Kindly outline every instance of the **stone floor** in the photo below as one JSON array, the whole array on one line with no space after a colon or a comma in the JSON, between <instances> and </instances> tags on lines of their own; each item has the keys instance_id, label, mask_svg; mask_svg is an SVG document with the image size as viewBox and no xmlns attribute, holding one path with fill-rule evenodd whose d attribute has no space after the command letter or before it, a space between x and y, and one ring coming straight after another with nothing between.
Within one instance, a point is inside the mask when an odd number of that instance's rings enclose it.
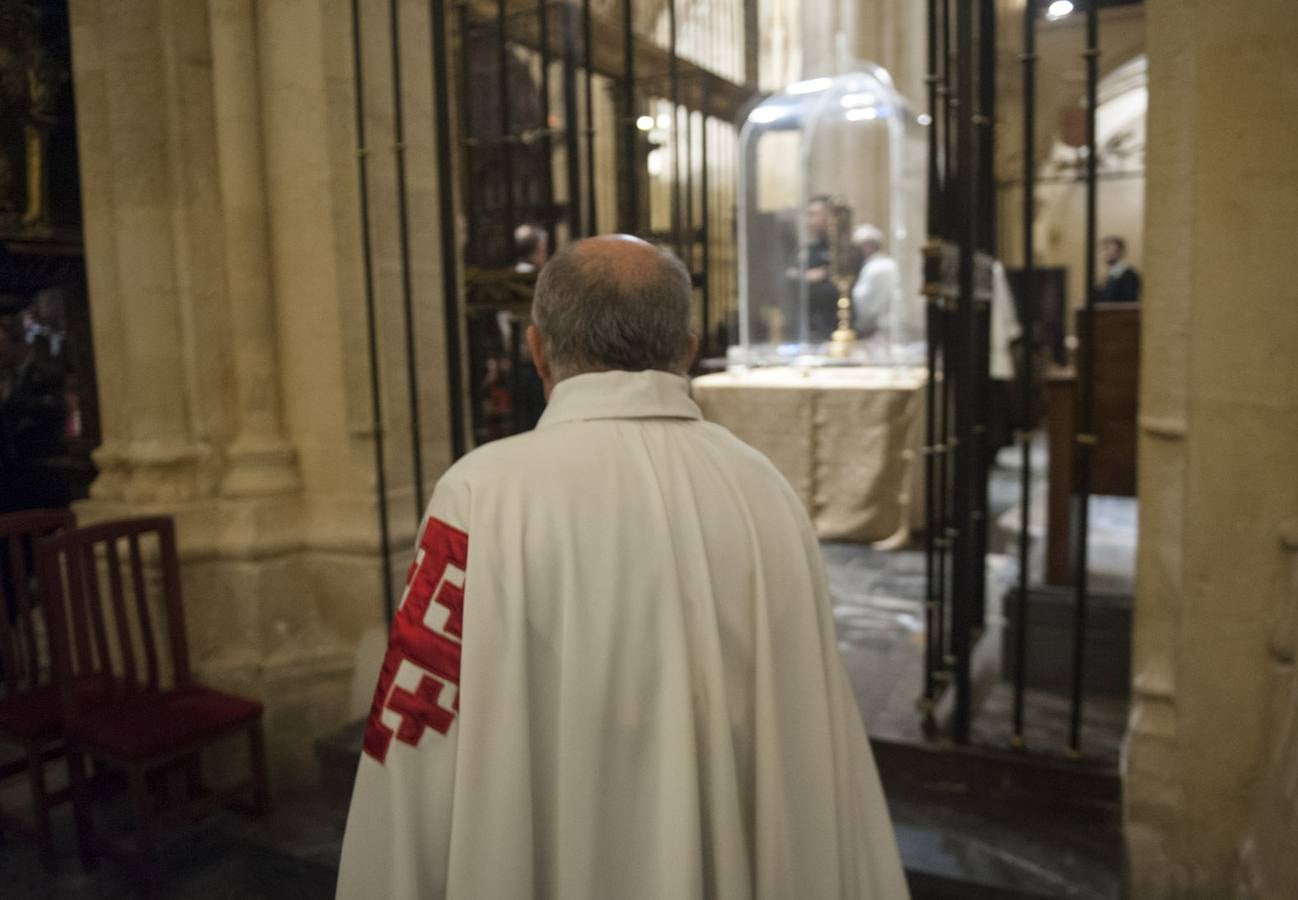
<instances>
[{"instance_id":1,"label":"stone floor","mask_svg":"<svg viewBox=\"0 0 1298 900\"><path fill-rule=\"evenodd\" d=\"M949 749L950 774L897 778L881 763L899 840L917 900L925 898L1075 898L1103 900L1120 896L1122 851L1115 803L1094 815L999 789L999 779ZM878 551L856 545L825 545L840 647L871 737L941 757L921 738L915 703L922 686L924 560L919 550ZM346 804L324 790L317 796L279 798L274 814L257 823L225 813L175 834L162 847L162 897L189 900L331 897ZM108 863L92 876L77 875L69 812L64 808L56 820L64 872L51 878L40 868L34 846L13 836L0 843L0 897L114 900L140 895L120 868ZM1134 512L1130 507L1101 501L1094 517L1106 546L1096 555L1110 587L1130 586L1129 563L1134 552ZM1093 697L1086 709L1086 753L1111 773L1125 723L1125 702ZM1033 691L1027 695L1028 738L1034 749L1056 754L1064 744L1068 707L1058 695ZM1017 563L1010 555L996 554L989 561L988 633L980 644L981 667L996 674L1001 617L998 599L1017 577ZM990 678L975 719L974 740L994 752L1007 747L1010 693L998 676ZM992 540L1002 549L1013 548L1018 476L1009 458L993 477L991 495L1001 529Z\"/></svg>"}]
</instances>

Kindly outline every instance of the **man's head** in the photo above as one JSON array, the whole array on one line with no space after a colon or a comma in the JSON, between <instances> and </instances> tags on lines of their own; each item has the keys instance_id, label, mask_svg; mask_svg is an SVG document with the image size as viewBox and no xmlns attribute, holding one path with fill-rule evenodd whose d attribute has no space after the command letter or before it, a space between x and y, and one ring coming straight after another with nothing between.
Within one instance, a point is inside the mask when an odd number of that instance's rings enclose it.
<instances>
[{"instance_id":1,"label":"man's head","mask_svg":"<svg viewBox=\"0 0 1298 900\"><path fill-rule=\"evenodd\" d=\"M524 224L517 227L514 232L515 260L519 263L529 263L539 270L545 263L548 253L548 235L545 229L533 224Z\"/></svg>"},{"instance_id":2,"label":"man's head","mask_svg":"<svg viewBox=\"0 0 1298 900\"><path fill-rule=\"evenodd\" d=\"M829 234L831 209L832 205L831 198L825 195L815 195L809 201L805 210L805 226L808 239L813 241L826 240Z\"/></svg>"},{"instance_id":3,"label":"man's head","mask_svg":"<svg viewBox=\"0 0 1298 900\"><path fill-rule=\"evenodd\" d=\"M861 251L863 258L868 259L883 248L883 234L879 228L870 224L864 224L853 230L852 241Z\"/></svg>"},{"instance_id":4,"label":"man's head","mask_svg":"<svg viewBox=\"0 0 1298 900\"><path fill-rule=\"evenodd\" d=\"M685 266L670 252L628 235L609 235L579 241L558 252L541 271L535 291L528 343L548 394L557 382L587 372L660 370L682 375L687 372L697 350L697 340L690 332L691 282Z\"/></svg>"},{"instance_id":5,"label":"man's head","mask_svg":"<svg viewBox=\"0 0 1298 900\"><path fill-rule=\"evenodd\" d=\"M1118 236L1109 235L1101 239L1100 246L1102 257L1107 265L1114 265L1123 259L1125 252L1125 240Z\"/></svg>"}]
</instances>

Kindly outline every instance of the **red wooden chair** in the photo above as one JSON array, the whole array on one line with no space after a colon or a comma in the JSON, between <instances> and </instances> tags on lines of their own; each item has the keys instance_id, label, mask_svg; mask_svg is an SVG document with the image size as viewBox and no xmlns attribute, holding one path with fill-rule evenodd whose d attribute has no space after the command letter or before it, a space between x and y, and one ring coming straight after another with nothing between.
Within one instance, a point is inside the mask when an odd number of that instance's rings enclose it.
<instances>
[{"instance_id":1,"label":"red wooden chair","mask_svg":"<svg viewBox=\"0 0 1298 900\"><path fill-rule=\"evenodd\" d=\"M151 880L156 841L162 828L241 798L250 799L253 813L266 811L268 795L260 703L195 684L189 666L173 521L160 517L113 521L65 532L40 542L40 570L59 670L69 761L82 853L92 866L98 846L93 837L92 809L84 769L85 757L124 771L135 818L135 859ZM241 734L248 736L251 778L221 791L202 790L199 752L210 743ZM184 766L190 778L189 800L160 809L150 791L150 777L158 772ZM90 676L106 685L107 696L91 705L75 685Z\"/></svg>"},{"instance_id":2,"label":"red wooden chair","mask_svg":"<svg viewBox=\"0 0 1298 900\"><path fill-rule=\"evenodd\" d=\"M51 792L46 781L46 763L57 759L63 753L63 732L59 690L52 672L49 643L39 621L39 584L34 577L35 543L40 539L75 526L75 517L69 510L34 510L0 516L0 737L20 747L25 757L0 767L0 781L6 781L26 771L32 794L32 823L5 815L4 822L32 832L40 847L43 863L51 871L56 864L50 826L50 807L71 797L67 789Z\"/></svg>"}]
</instances>

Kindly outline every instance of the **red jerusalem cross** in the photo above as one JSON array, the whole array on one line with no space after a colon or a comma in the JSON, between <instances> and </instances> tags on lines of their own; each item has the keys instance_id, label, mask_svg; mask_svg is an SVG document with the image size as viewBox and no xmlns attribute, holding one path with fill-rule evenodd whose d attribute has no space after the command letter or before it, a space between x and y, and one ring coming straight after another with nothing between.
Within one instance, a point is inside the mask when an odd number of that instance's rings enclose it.
<instances>
[{"instance_id":1,"label":"red jerusalem cross","mask_svg":"<svg viewBox=\"0 0 1298 900\"><path fill-rule=\"evenodd\" d=\"M394 739L415 747L428 727L443 735L449 730L459 706L459 692L464 589L468 542L467 534L431 517L423 532L400 609L394 619L389 644L377 684L363 743L364 752L382 764ZM418 673L413 692L395 682L404 664ZM438 702L446 684L456 689L451 710ZM385 711L396 714L400 721L395 731L382 720Z\"/></svg>"},{"instance_id":2,"label":"red jerusalem cross","mask_svg":"<svg viewBox=\"0 0 1298 900\"><path fill-rule=\"evenodd\" d=\"M396 738L410 745L416 745L426 726L445 735L453 721L454 714L440 706L437 701L442 689L442 683L425 675L420 681L417 691L413 694L399 687L393 688L386 708L401 715L401 722L396 732Z\"/></svg>"}]
</instances>

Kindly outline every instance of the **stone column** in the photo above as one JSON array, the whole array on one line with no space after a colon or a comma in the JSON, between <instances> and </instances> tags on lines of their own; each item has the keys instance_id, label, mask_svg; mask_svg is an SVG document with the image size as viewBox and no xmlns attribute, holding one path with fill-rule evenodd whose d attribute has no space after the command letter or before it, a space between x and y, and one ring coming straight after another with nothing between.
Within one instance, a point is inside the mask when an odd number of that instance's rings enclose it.
<instances>
[{"instance_id":1,"label":"stone column","mask_svg":"<svg viewBox=\"0 0 1298 900\"><path fill-rule=\"evenodd\" d=\"M1153 0L1146 4L1150 87L1140 462L1141 535L1137 577L1132 726L1125 758L1129 895L1144 898L1269 896L1241 887L1241 858L1255 875L1293 870L1285 858L1269 861L1257 854L1293 855L1262 829L1248 842L1250 824L1293 822L1293 766L1275 755L1292 751L1292 629L1276 627L1292 611L1292 523L1298 516L1298 391L1298 281L1294 277L1292 232L1297 213L1298 72L1290 61L1298 27L1288 0L1206 3ZM1262 801L1290 804L1274 816L1259 808Z\"/></svg>"},{"instance_id":2,"label":"stone column","mask_svg":"<svg viewBox=\"0 0 1298 900\"><path fill-rule=\"evenodd\" d=\"M237 398L238 432L228 451L221 492L230 496L266 495L293 491L300 485L293 448L285 439L281 411L278 354L271 276L257 53L254 0L208 0L219 173L224 230L225 264Z\"/></svg>"},{"instance_id":3,"label":"stone column","mask_svg":"<svg viewBox=\"0 0 1298 900\"><path fill-rule=\"evenodd\" d=\"M79 112L79 125L92 150L110 159L83 159L85 172L109 172L109 183L83 177L83 191L87 196L87 259L92 290L96 291L93 321L96 343L116 351L102 402L104 421L113 423L99 461L106 475L96 486L96 495L143 501L185 498L199 493L198 464L201 454L193 439L186 392L175 387L185 370L174 239L171 159L167 131L167 83L159 4L133 4L129 15L106 9L93 0L72 3L75 63L79 92L90 78L102 78L102 108Z\"/></svg>"}]
</instances>

